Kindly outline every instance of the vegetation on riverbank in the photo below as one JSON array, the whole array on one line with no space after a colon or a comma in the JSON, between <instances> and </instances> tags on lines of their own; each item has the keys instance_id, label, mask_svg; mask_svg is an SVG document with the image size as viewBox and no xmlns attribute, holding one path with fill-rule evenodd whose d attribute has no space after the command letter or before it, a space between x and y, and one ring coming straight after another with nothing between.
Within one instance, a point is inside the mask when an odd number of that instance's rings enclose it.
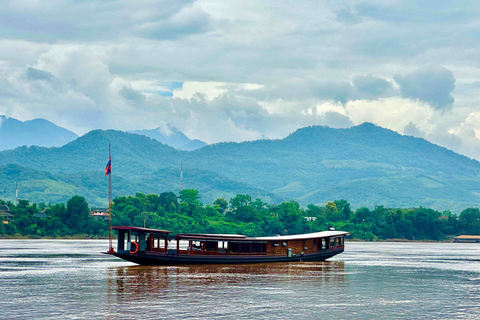
<instances>
[{"instance_id":1,"label":"vegetation on riverbank","mask_svg":"<svg viewBox=\"0 0 480 320\"><path fill-rule=\"evenodd\" d=\"M266 203L259 199L253 200L248 194L239 194L228 201L223 198L218 198L211 204L206 205L201 202L199 192L193 189L181 190L178 196L172 192L164 192L159 195L138 193L134 196L123 196L115 198L113 206L113 225L128 225L169 230L175 233L233 233L251 236L260 236L308 233L326 230L333 228L350 232L353 239L372 240L400 239L411 240L444 240L460 234L480 234L480 210L476 208L467 208L457 216L448 211L441 212L427 208L388 208L378 205L372 210L362 207L352 211L347 200L338 200L319 206L311 204L304 208L294 201L283 202L276 205ZM7 204L14 216L7 224L0 224L0 236L7 237L98 238L108 236L108 222L100 218L91 217L87 201L82 196L74 196L65 204L31 204L26 200L20 200L17 205L0 200L0 204ZM35 218L34 213L46 213L46 218Z\"/></svg>"}]
</instances>

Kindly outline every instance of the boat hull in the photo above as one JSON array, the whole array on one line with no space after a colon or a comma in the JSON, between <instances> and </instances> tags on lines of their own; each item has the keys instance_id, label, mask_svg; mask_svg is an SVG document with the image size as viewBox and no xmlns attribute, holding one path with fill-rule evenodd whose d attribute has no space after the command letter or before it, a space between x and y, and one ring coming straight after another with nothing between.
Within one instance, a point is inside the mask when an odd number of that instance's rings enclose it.
<instances>
[{"instance_id":1,"label":"boat hull","mask_svg":"<svg viewBox=\"0 0 480 320\"><path fill-rule=\"evenodd\" d=\"M117 252L112 254L125 260L142 265L191 265L214 264L243 264L264 263L287 262L323 261L335 255L343 252L344 248L339 248L334 250L322 251L317 253L292 256L293 257L283 256L267 256L263 255L259 256L223 255L200 255L178 254L154 253L145 253L131 254L127 252Z\"/></svg>"}]
</instances>

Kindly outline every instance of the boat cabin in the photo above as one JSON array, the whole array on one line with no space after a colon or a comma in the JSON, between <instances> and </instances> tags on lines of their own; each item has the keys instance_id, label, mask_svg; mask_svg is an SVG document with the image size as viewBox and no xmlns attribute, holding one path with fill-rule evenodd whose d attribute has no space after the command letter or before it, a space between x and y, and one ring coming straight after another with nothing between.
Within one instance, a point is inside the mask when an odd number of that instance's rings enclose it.
<instances>
[{"instance_id":1,"label":"boat cabin","mask_svg":"<svg viewBox=\"0 0 480 320\"><path fill-rule=\"evenodd\" d=\"M118 240L117 251L113 254L126 260L141 264L192 264L215 263L246 263L269 262L304 261L321 261L344 251L344 237L349 233L342 231L327 231L307 234L267 237L248 237L244 235L228 234L179 234L172 236L171 231L127 226L113 227L118 233Z\"/></svg>"},{"instance_id":2,"label":"boat cabin","mask_svg":"<svg viewBox=\"0 0 480 320\"><path fill-rule=\"evenodd\" d=\"M162 230L127 226L120 226L111 228L118 231L117 250L119 252L123 251L136 252L159 252L166 253L168 250L168 237L171 231Z\"/></svg>"},{"instance_id":3,"label":"boat cabin","mask_svg":"<svg viewBox=\"0 0 480 320\"><path fill-rule=\"evenodd\" d=\"M259 237L255 238L242 235L234 235L230 234L226 235L216 234L180 234L176 236L178 254L185 254L216 255L253 255L276 256L284 255L289 256L302 255L338 248L343 248L344 244L344 234L337 234L338 232L327 231L322 233L315 233L307 235L282 236L270 237Z\"/></svg>"}]
</instances>

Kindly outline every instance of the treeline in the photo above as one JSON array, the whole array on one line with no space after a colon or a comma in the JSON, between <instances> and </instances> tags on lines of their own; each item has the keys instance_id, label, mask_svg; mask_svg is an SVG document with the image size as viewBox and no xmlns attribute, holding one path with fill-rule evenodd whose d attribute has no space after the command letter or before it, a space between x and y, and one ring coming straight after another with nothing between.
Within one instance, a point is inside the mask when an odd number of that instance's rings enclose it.
<instances>
[{"instance_id":1,"label":"treeline","mask_svg":"<svg viewBox=\"0 0 480 320\"><path fill-rule=\"evenodd\" d=\"M43 203L37 204L31 204L26 200L19 200L17 206L10 202L6 202L0 199L0 204L6 204L9 208L13 217L8 224L0 223L0 235L16 237L23 236L34 237L47 237L60 238L73 236L108 237L108 224L105 220L91 217L89 207L84 197L78 196L74 196L68 200L66 205L62 204L47 205ZM44 213L47 218L40 218L34 217L34 214Z\"/></svg>"},{"instance_id":2,"label":"treeline","mask_svg":"<svg viewBox=\"0 0 480 320\"><path fill-rule=\"evenodd\" d=\"M170 230L174 233L227 233L244 234L250 236L263 236L307 233L327 230L333 228L350 232L351 238L364 240L391 239L398 238L412 240L444 240L460 234L480 234L480 210L476 208L467 208L458 216L448 211L441 212L427 208L387 208L383 206L376 206L373 210L363 207L353 211L346 200L338 200L319 206L311 204L302 209L296 201L285 202L275 205L266 203L259 199L253 200L248 194L239 194L228 201L223 198L218 198L211 204L206 205L201 202L199 192L193 189L180 190L179 196L172 192L166 192L159 195L138 193L134 196L123 196L115 198L112 209L113 225L127 225ZM74 196L65 204L56 204L51 206L31 204L25 200L20 200L17 206L7 203L15 217L8 224L0 226L0 234L12 236L61 237L80 235L103 237L108 236L108 221L90 216L88 205L83 197ZM44 212L47 218L33 218L33 213Z\"/></svg>"}]
</instances>

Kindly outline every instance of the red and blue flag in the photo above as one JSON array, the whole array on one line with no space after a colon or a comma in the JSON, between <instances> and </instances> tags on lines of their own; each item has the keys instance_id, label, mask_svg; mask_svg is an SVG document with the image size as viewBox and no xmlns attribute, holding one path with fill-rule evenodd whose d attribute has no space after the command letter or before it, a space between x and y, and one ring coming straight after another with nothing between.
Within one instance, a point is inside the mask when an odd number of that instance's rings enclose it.
<instances>
[{"instance_id":1,"label":"red and blue flag","mask_svg":"<svg viewBox=\"0 0 480 320\"><path fill-rule=\"evenodd\" d=\"M111 157L110 157L105 169L105 174L106 176L111 173Z\"/></svg>"}]
</instances>

